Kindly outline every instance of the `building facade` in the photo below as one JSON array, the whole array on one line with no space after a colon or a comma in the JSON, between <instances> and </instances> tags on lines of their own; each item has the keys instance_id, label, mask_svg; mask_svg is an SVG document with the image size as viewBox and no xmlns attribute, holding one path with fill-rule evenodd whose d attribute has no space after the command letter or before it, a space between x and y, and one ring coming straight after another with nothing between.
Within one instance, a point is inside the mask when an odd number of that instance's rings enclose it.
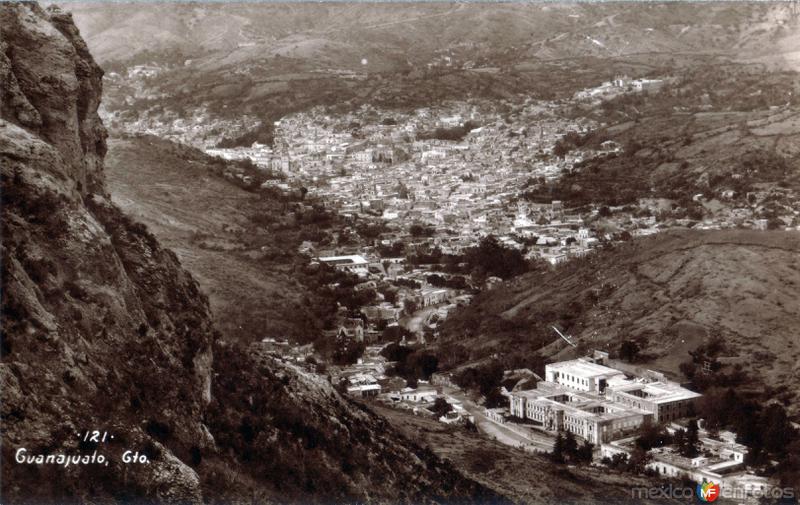
<instances>
[{"instance_id":1,"label":"building facade","mask_svg":"<svg viewBox=\"0 0 800 505\"><path fill-rule=\"evenodd\" d=\"M597 352L594 358L584 358L545 365L545 381L539 382L536 389L509 392L509 409L511 416L528 421L546 431L567 431L594 444L601 444L626 437L636 432L642 424L653 422L667 422L692 415L695 402L701 395L666 380L662 375L651 372L644 377L629 378L624 372L599 363L606 363L607 354Z\"/></svg>"}]
</instances>

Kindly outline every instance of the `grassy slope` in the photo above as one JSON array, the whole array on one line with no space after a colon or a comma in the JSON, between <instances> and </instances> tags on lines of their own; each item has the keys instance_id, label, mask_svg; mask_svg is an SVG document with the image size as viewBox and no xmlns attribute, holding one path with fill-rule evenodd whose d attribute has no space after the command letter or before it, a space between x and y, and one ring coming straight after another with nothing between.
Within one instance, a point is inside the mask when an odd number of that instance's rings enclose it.
<instances>
[{"instance_id":1,"label":"grassy slope","mask_svg":"<svg viewBox=\"0 0 800 505\"><path fill-rule=\"evenodd\" d=\"M284 262L252 259L261 252L252 246L253 234L239 230L253 231L248 215L265 208L264 197L250 193L218 177L209 174L208 158L196 151L184 150L168 142L151 139L110 139L106 161L108 185L114 201L129 215L146 224L163 245L175 251L183 265L193 274L209 297L212 310L220 330L229 335L243 326L262 330L264 336L281 336L297 331L294 317L304 313L302 287L291 276L291 265ZM270 240L265 232L256 232L264 240Z\"/></svg>"},{"instance_id":2,"label":"grassy slope","mask_svg":"<svg viewBox=\"0 0 800 505\"><path fill-rule=\"evenodd\" d=\"M666 370L679 377L678 364L689 359L687 352L712 337L721 336L729 346L724 354L744 356L744 367L773 387L785 385L795 396L798 392L800 341L797 332L797 322L800 318L800 236L793 232L761 232L736 230L715 232L673 231L629 243L568 264L552 272L529 274L479 297L470 308L460 312L446 322L446 339L460 339L466 336L474 359L499 350L517 349L509 354L524 358L538 351L549 357L566 358L588 349L597 348L613 350L625 339L643 337L649 341L645 351L654 356L645 366ZM581 343L578 352L562 343L549 328L553 323L565 328Z\"/></svg>"}]
</instances>

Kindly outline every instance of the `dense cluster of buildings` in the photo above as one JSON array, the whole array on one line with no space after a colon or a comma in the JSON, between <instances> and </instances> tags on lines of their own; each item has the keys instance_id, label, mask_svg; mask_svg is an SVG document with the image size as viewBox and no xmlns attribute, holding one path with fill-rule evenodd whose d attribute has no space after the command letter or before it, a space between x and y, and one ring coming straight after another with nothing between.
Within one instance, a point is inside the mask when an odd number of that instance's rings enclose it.
<instances>
[{"instance_id":1,"label":"dense cluster of buildings","mask_svg":"<svg viewBox=\"0 0 800 505\"><path fill-rule=\"evenodd\" d=\"M587 119L564 118L557 104L526 98L512 104L477 100L448 103L409 111L383 110L366 105L350 112L333 114L321 106L287 116L274 123L274 143L232 148L216 147L223 136L264 126L254 117L212 121L210 112L200 107L184 117L143 113L135 120L123 122L129 132L154 134L205 149L207 154L228 160L249 160L258 168L280 174L284 178L263 183L283 189L300 187L342 216L383 223L384 229L374 241L362 240L351 246L332 245L323 250L310 243L301 246L313 260L360 277L356 290L377 289L390 281L397 296L391 303L380 294L374 304L360 308L366 319L344 316L329 336L370 343L377 339L376 320L397 326L407 301L427 311L424 321L430 327L468 297L463 290L433 285L427 279L433 267L407 264L406 258L381 254L378 247L402 242L408 251L420 247L436 248L445 254L460 254L491 233L504 246L524 252L527 259L541 259L553 265L588 254L614 236L595 225L600 209L570 210L557 200L535 203L522 197L531 180L552 182L589 157L620 152L622 146L608 141L593 149L575 149L559 157L554 154L555 143L569 132L582 134L602 126ZM638 430L648 423L665 423L672 432L680 428L674 422L690 416L700 395L653 371L636 377L610 366L607 354L596 352L594 356L545 365L545 377L532 387L506 391L509 409L486 409L486 417L497 424L518 424L549 435L568 432L597 446L604 457L632 454ZM430 382L408 387L405 381L385 374L390 364L380 354L381 346L370 345L356 364L335 368L332 379L350 396L365 399L378 398L400 408L431 415L436 401L444 398L451 410L439 418L442 423L473 421L463 403L441 390L458 387L445 374L435 374ZM722 433L718 439L703 435L701 455L689 458L668 447L653 448L648 467L665 476L722 482L749 490L763 490L767 480L742 471L747 448L735 442L733 434ZM604 217L605 228L628 231L635 236L659 232L655 215L673 202L641 199L637 208L650 211L646 216L611 208ZM575 94L575 100L603 100L626 93L656 93L669 81L620 77ZM260 343L263 348L302 363L314 353L310 346L292 346L286 342L266 339ZM130 69L126 78L132 82L130 99L153 98L137 80L155 77L161 69L144 65ZM770 224L750 208L732 208L721 220L730 224L742 219L761 229ZM781 189L753 193L753 201L766 201ZM411 233L410 224L433 230L430 234ZM697 228L720 228L720 222L704 221ZM452 66L451 56L444 55L441 65ZM727 190L720 197L733 198L734 190ZM123 80L123 76L111 74L108 78ZM702 204L703 194L693 200Z\"/></svg>"},{"instance_id":2,"label":"dense cluster of buildings","mask_svg":"<svg viewBox=\"0 0 800 505\"><path fill-rule=\"evenodd\" d=\"M650 460L645 464L646 468L664 477L677 479L686 478L698 483L708 481L720 485L722 496L749 501L754 497L767 496L773 486L768 478L754 474L746 469L745 459L749 450L747 446L736 442L736 435L731 432L722 432L712 438L701 428L699 440L700 449L697 455L692 457L682 455L676 448L669 446L652 448L649 452ZM630 458L635 449L636 441L634 436L601 444L600 449L601 457L610 459L618 457ZM669 424L666 429L671 435L683 428L676 424Z\"/></svg>"},{"instance_id":3,"label":"dense cluster of buildings","mask_svg":"<svg viewBox=\"0 0 800 505\"><path fill-rule=\"evenodd\" d=\"M546 365L546 379L538 383L536 389L509 393L509 409L512 416L537 425L546 431L568 431L594 444L599 444L618 439L635 432L645 423L670 421L688 416L693 410L694 403L701 395L684 388L654 372L648 377L629 378L624 372L602 364L608 355L599 352L592 358L583 358Z\"/></svg>"},{"instance_id":4,"label":"dense cluster of buildings","mask_svg":"<svg viewBox=\"0 0 800 505\"><path fill-rule=\"evenodd\" d=\"M380 354L385 345L369 345L363 356L354 364L330 369L332 383L341 384L344 392L351 397L366 400L378 400L395 408L408 410L417 415L434 416L446 424L461 424L474 421L473 417L466 409L463 402L443 392L441 387L433 383L421 380L413 387L409 387L403 379L387 374L387 370L395 364ZM435 404L437 400L444 400L449 406L449 411L443 415L436 414Z\"/></svg>"},{"instance_id":5,"label":"dense cluster of buildings","mask_svg":"<svg viewBox=\"0 0 800 505\"><path fill-rule=\"evenodd\" d=\"M560 158L552 155L554 142L570 131L583 133L597 126L587 120L568 120L560 118L551 103L528 100L512 112L499 110L497 104L485 102L466 103L460 102L408 112L386 111L367 106L347 114L330 114L322 107L284 117L275 124L275 139L273 147L257 144L250 147L230 149L208 148L207 153L229 159L249 159L263 169L281 172L289 184L307 187L309 193L342 215L381 220L390 229L380 237L388 244L399 241L415 246L426 245L439 248L443 253L458 254L492 233L506 246L525 251L529 258L542 258L553 264L590 252L602 238L586 224L585 216L571 213L557 201L539 204L519 201L529 179L553 180L584 158L585 152L571 152ZM432 227L437 231L432 237L414 237L408 232L411 222ZM369 256L369 249L326 251L331 256ZM459 136L445 141L443 133L460 130ZM607 146L613 151L620 146Z\"/></svg>"}]
</instances>

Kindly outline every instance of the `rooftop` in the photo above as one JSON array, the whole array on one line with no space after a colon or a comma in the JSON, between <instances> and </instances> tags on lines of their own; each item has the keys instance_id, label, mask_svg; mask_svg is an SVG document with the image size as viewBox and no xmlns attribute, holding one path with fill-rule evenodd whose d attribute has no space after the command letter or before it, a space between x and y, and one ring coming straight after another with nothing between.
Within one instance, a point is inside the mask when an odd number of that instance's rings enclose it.
<instances>
[{"instance_id":1,"label":"rooftop","mask_svg":"<svg viewBox=\"0 0 800 505\"><path fill-rule=\"evenodd\" d=\"M584 378L589 378L606 375L620 375L624 372L612 368L587 361L580 358L574 360L559 362L546 365L547 369L570 374Z\"/></svg>"},{"instance_id":2,"label":"rooftop","mask_svg":"<svg viewBox=\"0 0 800 505\"><path fill-rule=\"evenodd\" d=\"M566 403L547 397L540 397L534 400L535 404L565 411L573 416L600 422L640 415L648 415L649 413L641 409L626 407L624 408L612 402L601 400L570 402Z\"/></svg>"},{"instance_id":3,"label":"rooftop","mask_svg":"<svg viewBox=\"0 0 800 505\"><path fill-rule=\"evenodd\" d=\"M319 257L319 261L327 263L340 264L368 264L367 260L362 256L358 255L347 255L343 256L339 256Z\"/></svg>"},{"instance_id":4,"label":"rooftop","mask_svg":"<svg viewBox=\"0 0 800 505\"><path fill-rule=\"evenodd\" d=\"M636 396L658 404L690 399L702 396L701 394L682 387L678 384L673 382L666 382L662 381L645 383L641 382L627 381L629 382L618 385L611 385L614 391L632 394Z\"/></svg>"}]
</instances>

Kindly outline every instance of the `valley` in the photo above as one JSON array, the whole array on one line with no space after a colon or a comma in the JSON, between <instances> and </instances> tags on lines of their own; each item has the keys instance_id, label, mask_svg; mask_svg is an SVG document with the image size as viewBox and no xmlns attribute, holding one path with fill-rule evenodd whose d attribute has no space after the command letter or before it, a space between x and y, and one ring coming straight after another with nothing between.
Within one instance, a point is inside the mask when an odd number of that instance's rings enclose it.
<instances>
[{"instance_id":1,"label":"valley","mask_svg":"<svg viewBox=\"0 0 800 505\"><path fill-rule=\"evenodd\" d=\"M687 496L721 503L791 503L800 484L800 138L800 19L797 2L619 3L452 3L118 4L0 4L0 155L2 162L2 500L15 503L493 503L684 503ZM14 464L17 447L38 453L102 454L115 459L108 469L62 469ZM119 438L106 444L76 440L73 434L97 426ZM153 464L136 466L116 456L135 452Z\"/></svg>"}]
</instances>

